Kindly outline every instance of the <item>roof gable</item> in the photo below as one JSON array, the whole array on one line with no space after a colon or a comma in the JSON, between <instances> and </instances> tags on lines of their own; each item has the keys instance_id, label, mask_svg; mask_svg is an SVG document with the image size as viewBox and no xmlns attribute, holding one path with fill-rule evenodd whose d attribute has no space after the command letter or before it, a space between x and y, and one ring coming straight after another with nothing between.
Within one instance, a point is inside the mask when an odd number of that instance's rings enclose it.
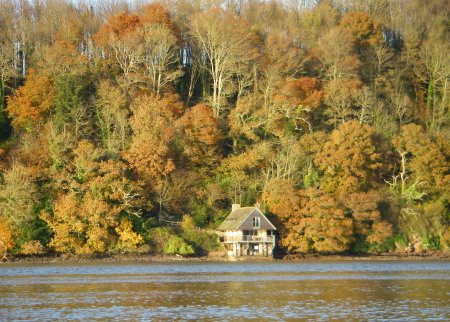
<instances>
[{"instance_id":1,"label":"roof gable","mask_svg":"<svg viewBox=\"0 0 450 322\"><path fill-rule=\"evenodd\" d=\"M242 207L232 211L228 217L222 223L217 229L220 230L236 230L253 229L252 225L252 221L254 217L260 217L260 229L276 230L275 226L271 223L263 213L256 207Z\"/></svg>"}]
</instances>

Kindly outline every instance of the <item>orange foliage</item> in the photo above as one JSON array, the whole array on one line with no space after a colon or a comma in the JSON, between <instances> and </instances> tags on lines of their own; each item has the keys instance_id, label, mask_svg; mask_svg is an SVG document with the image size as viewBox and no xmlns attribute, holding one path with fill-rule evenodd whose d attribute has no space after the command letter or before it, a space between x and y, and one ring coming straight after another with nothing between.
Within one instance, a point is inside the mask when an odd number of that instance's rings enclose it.
<instances>
[{"instance_id":1,"label":"orange foliage","mask_svg":"<svg viewBox=\"0 0 450 322\"><path fill-rule=\"evenodd\" d=\"M276 178L269 181L266 187L266 192L263 197L267 204L269 212L277 215L282 221L289 220L289 218L293 217L297 214L300 209L300 198L292 182L289 180L278 178Z\"/></svg>"},{"instance_id":2,"label":"orange foliage","mask_svg":"<svg viewBox=\"0 0 450 322\"><path fill-rule=\"evenodd\" d=\"M203 104L198 104L187 111L179 121L185 135L184 137L187 141L185 144L185 152L192 157L194 162L198 163L205 162L205 158L209 158L214 157L216 146L220 138L220 134L218 128L218 121L214 116L212 110Z\"/></svg>"},{"instance_id":3,"label":"orange foliage","mask_svg":"<svg viewBox=\"0 0 450 322\"><path fill-rule=\"evenodd\" d=\"M262 60L263 66L266 70L266 73L278 73L289 78L293 77L301 71L303 67L305 52L293 44L293 39L287 36L288 35L274 33L270 33L264 43L264 55Z\"/></svg>"},{"instance_id":4,"label":"orange foliage","mask_svg":"<svg viewBox=\"0 0 450 322\"><path fill-rule=\"evenodd\" d=\"M316 189L312 189L296 191L291 181L283 179L272 179L268 184L265 197L270 213L276 215L280 235L279 244L289 252L296 253L320 252L324 253L335 252L340 252L348 250L353 239L352 220L347 217L343 207L338 204L336 200Z\"/></svg>"},{"instance_id":5,"label":"orange foliage","mask_svg":"<svg viewBox=\"0 0 450 322\"><path fill-rule=\"evenodd\" d=\"M311 113L320 107L323 91L318 90L318 82L316 78L304 77L303 78L286 81L278 94L274 95L273 102L281 114L285 117L294 121L296 125L296 129L300 128L300 124L308 124L307 128L311 130L311 122L309 119Z\"/></svg>"},{"instance_id":6,"label":"orange foliage","mask_svg":"<svg viewBox=\"0 0 450 322\"><path fill-rule=\"evenodd\" d=\"M393 232L392 225L381 219L381 215L377 208L377 203L380 198L374 191L364 193L344 194L341 198L344 205L350 210L353 220L354 232L364 238L370 243L376 243L381 245L384 239L392 236Z\"/></svg>"},{"instance_id":7,"label":"orange foliage","mask_svg":"<svg viewBox=\"0 0 450 322\"><path fill-rule=\"evenodd\" d=\"M13 232L11 227L5 218L1 217L0 218L0 254L2 254L6 257L6 252L4 255L3 253L3 249L12 248L14 240L13 239Z\"/></svg>"},{"instance_id":8,"label":"orange foliage","mask_svg":"<svg viewBox=\"0 0 450 322\"><path fill-rule=\"evenodd\" d=\"M132 14L120 13L120 14L113 16L109 18L106 24L102 25L97 33L93 37L97 44L102 45L108 44L111 38L124 40L137 30L136 29L141 25L138 15Z\"/></svg>"},{"instance_id":9,"label":"orange foliage","mask_svg":"<svg viewBox=\"0 0 450 322\"><path fill-rule=\"evenodd\" d=\"M357 45L364 46L371 45L377 43L384 43L383 37L382 30L380 22L374 20L368 13L362 12L348 12L343 18L340 23L340 25L350 31L355 40Z\"/></svg>"},{"instance_id":10,"label":"orange foliage","mask_svg":"<svg viewBox=\"0 0 450 322\"><path fill-rule=\"evenodd\" d=\"M449 162L450 152L449 146L450 146L449 140L444 137L433 137L425 133L421 126L413 124L409 124L402 127L400 135L394 138L393 143L394 147L399 151L403 152L407 152L407 162L406 167L412 174L412 181L423 182L426 189L431 193L441 190L449 194L450 186Z\"/></svg>"},{"instance_id":11,"label":"orange foliage","mask_svg":"<svg viewBox=\"0 0 450 322\"><path fill-rule=\"evenodd\" d=\"M341 192L345 191L352 192L365 191L373 182L375 175L375 171L381 167L381 154L377 151L373 137L374 133L373 128L367 125L361 125L356 121L353 120L342 124L335 130L331 133L329 141L325 143L322 150L316 154L314 162L318 168L324 172L324 177L321 184L326 192Z\"/></svg>"},{"instance_id":12,"label":"orange foliage","mask_svg":"<svg viewBox=\"0 0 450 322\"><path fill-rule=\"evenodd\" d=\"M48 71L50 75L55 75L63 73L81 73L86 70L85 65L87 62L87 57L79 54L74 45L68 42L62 41L57 41L48 47L43 58L43 61L39 63L40 66L44 71Z\"/></svg>"},{"instance_id":13,"label":"orange foliage","mask_svg":"<svg viewBox=\"0 0 450 322\"><path fill-rule=\"evenodd\" d=\"M180 37L178 28L174 25L167 11L164 10L162 6L158 3L152 3L146 5L142 8L142 12L139 16L140 22L143 24L158 24L162 25L166 27L179 37Z\"/></svg>"},{"instance_id":14,"label":"orange foliage","mask_svg":"<svg viewBox=\"0 0 450 322\"><path fill-rule=\"evenodd\" d=\"M78 215L79 205L73 193L60 196L60 197L53 202L53 215L46 212L41 213L39 217L47 222L48 226L53 230L54 236L49 244L49 246L54 248L57 252L72 253L76 252L83 247L83 232L85 224L84 224L82 219Z\"/></svg>"},{"instance_id":15,"label":"orange foliage","mask_svg":"<svg viewBox=\"0 0 450 322\"><path fill-rule=\"evenodd\" d=\"M38 122L44 119L45 114L50 108L55 95L55 91L52 85L51 80L48 76L38 74L35 70L30 70L24 85L18 88L14 95L7 98L7 107L5 110L12 119L11 125L17 129L32 127L33 123Z\"/></svg>"},{"instance_id":16,"label":"orange foliage","mask_svg":"<svg viewBox=\"0 0 450 322\"><path fill-rule=\"evenodd\" d=\"M286 238L286 242L290 245L290 249L294 251L327 253L338 252L342 252L348 250L353 239L352 220L346 216L344 210L331 196L322 194L319 190L311 189L300 191L302 198L302 206L298 218L290 220L290 233Z\"/></svg>"},{"instance_id":17,"label":"orange foliage","mask_svg":"<svg viewBox=\"0 0 450 322\"><path fill-rule=\"evenodd\" d=\"M175 117L181 110L181 104L170 97L159 99L155 96L140 97L129 107L133 115L130 119L130 126L133 133L130 148L122 153L132 169L137 173L145 177L154 179L166 175L175 169L175 167L170 156L170 150L168 146L173 137L174 133L173 122Z\"/></svg>"}]
</instances>

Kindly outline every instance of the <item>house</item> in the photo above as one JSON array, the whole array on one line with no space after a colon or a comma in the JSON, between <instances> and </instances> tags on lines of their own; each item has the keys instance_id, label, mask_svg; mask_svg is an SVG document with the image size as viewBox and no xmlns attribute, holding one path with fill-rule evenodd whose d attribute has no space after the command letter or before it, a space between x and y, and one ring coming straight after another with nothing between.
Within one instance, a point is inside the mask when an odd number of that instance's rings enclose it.
<instances>
[{"instance_id":1,"label":"house","mask_svg":"<svg viewBox=\"0 0 450 322\"><path fill-rule=\"evenodd\" d=\"M221 240L228 251L228 256L272 256L275 245L275 227L260 210L259 204L256 204L255 207L242 207L238 204L233 204L231 213L217 229Z\"/></svg>"}]
</instances>

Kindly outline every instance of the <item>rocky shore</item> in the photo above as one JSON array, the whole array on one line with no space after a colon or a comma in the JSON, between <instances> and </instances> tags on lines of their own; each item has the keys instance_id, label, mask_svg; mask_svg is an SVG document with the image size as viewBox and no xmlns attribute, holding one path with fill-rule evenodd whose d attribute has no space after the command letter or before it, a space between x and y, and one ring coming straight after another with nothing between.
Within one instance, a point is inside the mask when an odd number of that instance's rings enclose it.
<instances>
[{"instance_id":1,"label":"rocky shore","mask_svg":"<svg viewBox=\"0 0 450 322\"><path fill-rule=\"evenodd\" d=\"M2 264L15 263L29 263L33 264L56 263L79 263L102 262L168 262L191 261L241 261L264 260L300 261L319 260L323 261L368 260L450 260L450 252L445 251L439 252L401 253L389 253L356 255L354 254L337 254L327 255L309 254L303 255L299 254L285 255L279 258L255 257L250 256L246 257L230 258L222 253L215 253L200 257L190 257L161 255L139 254L120 254L74 255L69 254L41 255L32 255L28 256L22 255L8 257Z\"/></svg>"}]
</instances>

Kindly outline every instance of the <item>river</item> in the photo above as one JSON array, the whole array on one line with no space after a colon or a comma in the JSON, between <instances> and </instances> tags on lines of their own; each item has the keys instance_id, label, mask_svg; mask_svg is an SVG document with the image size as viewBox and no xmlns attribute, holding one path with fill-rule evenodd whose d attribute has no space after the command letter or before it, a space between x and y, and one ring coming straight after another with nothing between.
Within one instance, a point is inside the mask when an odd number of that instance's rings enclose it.
<instances>
[{"instance_id":1,"label":"river","mask_svg":"<svg viewBox=\"0 0 450 322\"><path fill-rule=\"evenodd\" d=\"M368 321L426 321L450 321L450 261L295 261L227 262L187 261L163 263L153 262L95 263L19 264L12 263L0 265L0 321L93 321L97 320L138 321L164 320L243 321L247 320L270 321L312 320L321 321L363 320Z\"/></svg>"}]
</instances>

